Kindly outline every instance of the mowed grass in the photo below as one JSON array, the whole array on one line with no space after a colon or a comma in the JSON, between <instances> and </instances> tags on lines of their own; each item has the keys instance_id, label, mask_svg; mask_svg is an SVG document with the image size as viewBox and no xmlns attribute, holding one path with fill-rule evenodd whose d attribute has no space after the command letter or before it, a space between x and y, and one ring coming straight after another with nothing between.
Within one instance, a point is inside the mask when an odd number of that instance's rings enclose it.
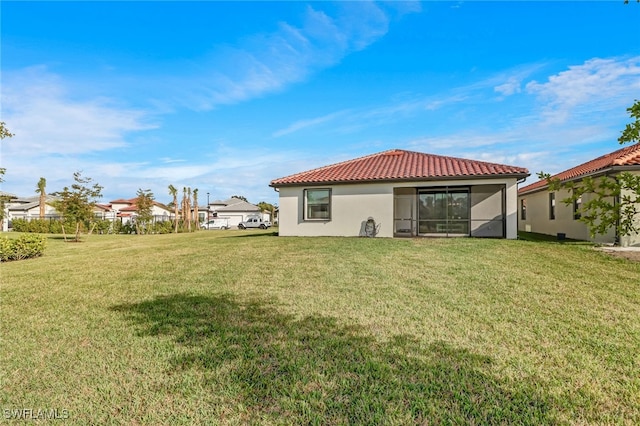
<instances>
[{"instance_id":1,"label":"mowed grass","mask_svg":"<svg viewBox=\"0 0 640 426\"><path fill-rule=\"evenodd\" d=\"M141 236L92 236L82 243L66 243L53 236L43 258L0 264L1 374L0 409L66 410L71 424L633 424L640 424L640 263L612 258L583 243L461 239L286 238L269 231L205 231L192 234Z\"/></svg>"}]
</instances>

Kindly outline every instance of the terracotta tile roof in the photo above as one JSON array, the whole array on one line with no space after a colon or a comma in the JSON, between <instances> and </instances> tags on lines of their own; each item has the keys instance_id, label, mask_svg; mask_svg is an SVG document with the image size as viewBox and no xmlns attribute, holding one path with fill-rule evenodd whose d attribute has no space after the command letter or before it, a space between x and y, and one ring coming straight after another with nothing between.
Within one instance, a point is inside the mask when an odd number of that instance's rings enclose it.
<instances>
[{"instance_id":1,"label":"terracotta tile roof","mask_svg":"<svg viewBox=\"0 0 640 426\"><path fill-rule=\"evenodd\" d=\"M524 168L493 163L394 149L323 167L272 180L270 186L274 187L303 184L356 183L378 181L392 181L431 180L441 178L504 176L524 177L529 175L528 169Z\"/></svg>"},{"instance_id":2,"label":"terracotta tile roof","mask_svg":"<svg viewBox=\"0 0 640 426\"><path fill-rule=\"evenodd\" d=\"M102 210L107 211L112 211L112 209L110 205L103 204L97 203L95 203L95 207Z\"/></svg>"},{"instance_id":3,"label":"terracotta tile roof","mask_svg":"<svg viewBox=\"0 0 640 426\"><path fill-rule=\"evenodd\" d=\"M112 204L131 204L135 203L136 199L137 198L128 199L124 199L120 198L122 199L117 199L109 202Z\"/></svg>"},{"instance_id":4,"label":"terracotta tile roof","mask_svg":"<svg viewBox=\"0 0 640 426\"><path fill-rule=\"evenodd\" d=\"M552 178L557 178L563 181L571 180L577 178L606 170L614 167L625 166L640 166L640 143L638 143L615 151L586 162L582 164L564 171L552 176ZM535 191L548 186L546 180L540 180L519 189L519 194Z\"/></svg>"}]
</instances>

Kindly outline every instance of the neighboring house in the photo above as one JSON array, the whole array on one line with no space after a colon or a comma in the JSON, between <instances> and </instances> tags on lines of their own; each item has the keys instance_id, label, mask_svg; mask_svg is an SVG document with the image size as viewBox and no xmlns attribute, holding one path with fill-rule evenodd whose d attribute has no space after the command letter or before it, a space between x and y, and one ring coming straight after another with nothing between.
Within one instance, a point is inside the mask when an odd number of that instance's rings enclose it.
<instances>
[{"instance_id":1,"label":"neighboring house","mask_svg":"<svg viewBox=\"0 0 640 426\"><path fill-rule=\"evenodd\" d=\"M138 215L138 209L136 203L136 198L129 199L119 199L111 201L108 206L116 213L116 217L120 218L123 223L129 222L130 220ZM153 221L155 222L173 220L173 210L165 205L156 201L153 201L151 212L153 216Z\"/></svg>"},{"instance_id":2,"label":"neighboring house","mask_svg":"<svg viewBox=\"0 0 640 426\"><path fill-rule=\"evenodd\" d=\"M551 235L563 234L568 238L611 244L618 240L621 246L640 246L640 235L627 236L618 238L613 228L606 234L591 238L587 225L578 220L579 216L578 210L583 203L588 201L592 195L584 194L582 198L572 205L563 204L562 200L568 198L570 194L566 189L554 192L549 192L546 180L541 180L521 188L518 193L519 211L519 230ZM564 182L574 181L579 182L583 177L590 176L594 178L603 177L612 177L622 172L629 172L636 175L640 175L640 142L607 154L552 176ZM636 219L640 222L640 216Z\"/></svg>"},{"instance_id":3,"label":"neighboring house","mask_svg":"<svg viewBox=\"0 0 640 426\"><path fill-rule=\"evenodd\" d=\"M264 220L270 220L270 214L267 212L262 212L260 207L237 198L233 197L225 201L216 200L209 204L209 210L211 213L212 217L224 218L229 219L229 227L236 227L241 222L245 221L251 217L258 217Z\"/></svg>"},{"instance_id":4,"label":"neighboring house","mask_svg":"<svg viewBox=\"0 0 640 426\"><path fill-rule=\"evenodd\" d=\"M10 201L7 208L9 220L18 219L25 219L30 220L35 219L39 219L40 215L40 197L37 196L22 198L16 198ZM46 194L45 201L45 219L56 219L60 218L59 212L53 207L52 202L60 198ZM112 220L115 218L115 214L111 208L107 205L99 204L94 205L94 213L96 218Z\"/></svg>"},{"instance_id":5,"label":"neighboring house","mask_svg":"<svg viewBox=\"0 0 640 426\"><path fill-rule=\"evenodd\" d=\"M0 209L2 209L2 217L0 229L4 232L8 231L8 227L9 217L8 209L11 201L18 198L15 194L10 193L6 192L0 190Z\"/></svg>"},{"instance_id":6,"label":"neighboring house","mask_svg":"<svg viewBox=\"0 0 640 426\"><path fill-rule=\"evenodd\" d=\"M377 236L388 237L443 236L468 236L517 239L517 183L530 175L526 168L394 149L273 180L270 185L279 191L279 236L350 236L367 235L375 228Z\"/></svg>"},{"instance_id":7,"label":"neighboring house","mask_svg":"<svg viewBox=\"0 0 640 426\"><path fill-rule=\"evenodd\" d=\"M8 216L10 221L16 219L28 219L26 220L37 219L40 217L40 196L33 196L31 197L17 198L10 201L7 211L8 211ZM60 216L51 203L59 198L49 195L45 195L45 218L48 219L59 218Z\"/></svg>"},{"instance_id":8,"label":"neighboring house","mask_svg":"<svg viewBox=\"0 0 640 426\"><path fill-rule=\"evenodd\" d=\"M110 205L98 203L94 204L94 214L97 219L108 220L112 221L116 219L116 212L112 209Z\"/></svg>"}]
</instances>

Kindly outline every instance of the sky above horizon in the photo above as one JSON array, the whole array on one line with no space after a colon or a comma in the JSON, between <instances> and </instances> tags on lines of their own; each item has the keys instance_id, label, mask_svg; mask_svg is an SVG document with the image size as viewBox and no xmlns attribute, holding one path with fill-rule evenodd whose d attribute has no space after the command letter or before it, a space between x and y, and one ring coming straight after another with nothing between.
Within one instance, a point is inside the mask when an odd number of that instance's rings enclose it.
<instances>
[{"instance_id":1,"label":"sky above horizon","mask_svg":"<svg viewBox=\"0 0 640 426\"><path fill-rule=\"evenodd\" d=\"M201 202L243 195L251 202L278 203L277 193L268 186L271 180L310 169L390 149L402 149L527 167L531 174L526 183L533 183L539 170L553 174L621 147L616 140L630 119L627 110L640 95L640 4L617 2L518 2L514 1L410 2L242 2L155 2L1 2L0 119L15 136L0 143L0 166L7 169L0 190L22 196L34 196L39 177L47 178L47 193L71 184L76 170L104 186L102 202L135 196L138 189L150 189L158 201L170 202L167 186L198 188Z\"/></svg>"}]
</instances>

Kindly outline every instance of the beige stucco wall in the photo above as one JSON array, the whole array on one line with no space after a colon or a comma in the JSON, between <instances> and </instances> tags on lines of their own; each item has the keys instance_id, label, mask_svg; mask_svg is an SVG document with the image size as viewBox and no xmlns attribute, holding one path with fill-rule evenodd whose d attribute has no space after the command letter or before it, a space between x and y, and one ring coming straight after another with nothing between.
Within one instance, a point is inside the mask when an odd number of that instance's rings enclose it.
<instances>
[{"instance_id":1,"label":"beige stucco wall","mask_svg":"<svg viewBox=\"0 0 640 426\"><path fill-rule=\"evenodd\" d=\"M635 235L621 237L620 242L622 246L629 246L640 247L640 233ZM640 214L637 214L635 220L636 226L640 229ZM625 194L631 197L635 196L629 191L625 191L622 195L624 196ZM633 171L629 172L636 176L640 176L640 171ZM640 210L640 206L638 206L639 211Z\"/></svg>"},{"instance_id":2,"label":"beige stucco wall","mask_svg":"<svg viewBox=\"0 0 640 426\"><path fill-rule=\"evenodd\" d=\"M386 184L370 184L366 185L343 185L321 186L332 190L331 201L331 221L303 221L303 203L304 189L310 187L284 187L279 189L279 235L286 236L358 236L363 222L372 217L380 227L378 237L393 237L393 186Z\"/></svg>"},{"instance_id":3,"label":"beige stucco wall","mask_svg":"<svg viewBox=\"0 0 640 426\"><path fill-rule=\"evenodd\" d=\"M606 235L597 235L594 239L590 236L586 224L573 218L573 206L565 204L561 201L569 196L569 192L565 190L556 191L556 209L555 220L549 220L549 191L543 190L525 195L518 197L518 208L522 199L526 199L527 209L527 215L526 220L518 220L518 230L553 235L564 232L567 238L590 241L605 244L613 244L615 240L615 231L612 227ZM622 237L620 242L621 246L640 246L640 235ZM588 193L583 196L584 203L591 197ZM640 216L636 220L640 225ZM640 171L632 173L639 175Z\"/></svg>"},{"instance_id":4,"label":"beige stucco wall","mask_svg":"<svg viewBox=\"0 0 640 426\"><path fill-rule=\"evenodd\" d=\"M163 208L156 205L152 205L151 212L154 217L158 218L159 217L163 217L167 219L168 221L171 215L171 212Z\"/></svg>"},{"instance_id":5,"label":"beige stucco wall","mask_svg":"<svg viewBox=\"0 0 640 426\"><path fill-rule=\"evenodd\" d=\"M502 189L503 185L484 185L480 186L475 186L471 188L471 235L481 237L501 237L503 233L502 216L502 197L503 199Z\"/></svg>"},{"instance_id":6,"label":"beige stucco wall","mask_svg":"<svg viewBox=\"0 0 640 426\"><path fill-rule=\"evenodd\" d=\"M488 179L413 182L353 184L318 186L314 188L328 188L332 189L331 212L331 221L303 221L303 199L304 189L313 188L308 186L279 188L279 236L358 236L367 217L373 217L379 227L378 237L393 237L394 188L437 187L451 186L506 185L506 209L507 238L517 238L517 186L515 177L514 178ZM484 210L488 216L496 212L501 213L500 199L496 199L492 196L487 196L487 203L498 201L496 210L492 212L488 204L480 203L477 208Z\"/></svg>"}]
</instances>

